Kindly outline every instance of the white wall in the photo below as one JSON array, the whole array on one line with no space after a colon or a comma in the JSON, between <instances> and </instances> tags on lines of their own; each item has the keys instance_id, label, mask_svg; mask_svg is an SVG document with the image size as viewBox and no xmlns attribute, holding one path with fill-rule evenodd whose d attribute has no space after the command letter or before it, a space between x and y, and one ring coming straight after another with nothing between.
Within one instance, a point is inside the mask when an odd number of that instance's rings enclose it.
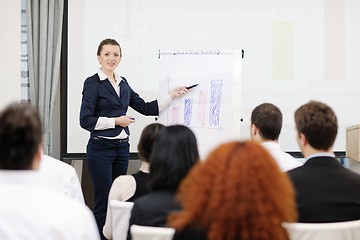
<instances>
[{"instance_id":1,"label":"white wall","mask_svg":"<svg viewBox=\"0 0 360 240\"><path fill-rule=\"evenodd\" d=\"M283 127L279 141L285 151L300 151L296 142L294 112L301 105L312 99L325 102L333 108L338 117L339 127L338 136L334 147L334 151L345 151L346 141L346 127L360 123L360 111L352 110L360 100L360 62L357 58L360 54L360 0L307 0L303 1L293 0L226 0L222 1L214 0L181 1L169 0L78 0L69 2L68 119L68 139L72 139L75 143L68 142L74 152L85 152L88 133L80 128L78 121L83 80L97 71L99 65L96 59L96 47L103 38L110 37L117 39L122 46L123 59L117 71L121 75L126 77L132 88L143 96L142 92L153 93L151 98L144 98L150 101L159 90L158 51L175 50L215 50L244 49L245 57L242 63L241 92L237 93L241 101L241 116L244 121L240 123L240 139L249 138L249 121L252 109L262 102L271 102L278 106L283 114ZM136 117L138 123L131 126L131 140L135 139L135 129L141 131L140 123L146 117Z\"/></svg>"},{"instance_id":2,"label":"white wall","mask_svg":"<svg viewBox=\"0 0 360 240\"><path fill-rule=\"evenodd\" d=\"M0 8L0 31L3 35L0 39L0 51L1 55L0 60L0 70L1 74L0 85L0 110L11 101L17 101L21 99L21 64L20 60L21 52L20 44L21 30L21 0L2 0Z\"/></svg>"}]
</instances>

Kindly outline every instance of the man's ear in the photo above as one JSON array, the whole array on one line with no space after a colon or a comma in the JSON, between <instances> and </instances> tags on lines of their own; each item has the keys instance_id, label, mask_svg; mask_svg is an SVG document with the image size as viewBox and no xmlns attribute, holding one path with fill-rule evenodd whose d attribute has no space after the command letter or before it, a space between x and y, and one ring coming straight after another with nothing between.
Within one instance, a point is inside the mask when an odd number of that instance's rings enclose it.
<instances>
[{"instance_id":1,"label":"man's ear","mask_svg":"<svg viewBox=\"0 0 360 240\"><path fill-rule=\"evenodd\" d=\"M254 136L256 135L258 131L257 127L253 124L251 124L250 131L251 131L251 135Z\"/></svg>"},{"instance_id":2,"label":"man's ear","mask_svg":"<svg viewBox=\"0 0 360 240\"><path fill-rule=\"evenodd\" d=\"M38 148L34 156L33 163L33 170L38 170L40 166L41 161L43 153L42 145L40 143L38 147Z\"/></svg>"},{"instance_id":3,"label":"man's ear","mask_svg":"<svg viewBox=\"0 0 360 240\"><path fill-rule=\"evenodd\" d=\"M305 147L308 143L307 139L305 135L301 133L300 132L298 136L299 140L299 144L300 143L302 147Z\"/></svg>"}]
</instances>

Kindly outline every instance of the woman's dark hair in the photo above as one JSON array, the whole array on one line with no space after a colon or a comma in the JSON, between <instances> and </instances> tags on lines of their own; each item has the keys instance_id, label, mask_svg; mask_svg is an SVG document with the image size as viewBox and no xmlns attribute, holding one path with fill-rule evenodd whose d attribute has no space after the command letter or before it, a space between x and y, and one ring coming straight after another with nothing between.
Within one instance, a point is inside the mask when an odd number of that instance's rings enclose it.
<instances>
[{"instance_id":1,"label":"woman's dark hair","mask_svg":"<svg viewBox=\"0 0 360 240\"><path fill-rule=\"evenodd\" d=\"M183 125L174 125L163 128L159 132L156 141L155 141L152 153L150 157L150 164L149 185L152 190L165 189L171 189L176 190L179 184L194 164L198 161L199 157L196 138L193 132L187 127Z\"/></svg>"},{"instance_id":2,"label":"woman's dark hair","mask_svg":"<svg viewBox=\"0 0 360 240\"><path fill-rule=\"evenodd\" d=\"M150 124L144 128L141 134L140 140L137 147L138 151L139 158L144 161L149 162L150 155L152 151L154 143L154 142L159 131L160 130L165 127L165 126L159 123L153 123L151 124Z\"/></svg>"},{"instance_id":3,"label":"woman's dark hair","mask_svg":"<svg viewBox=\"0 0 360 240\"><path fill-rule=\"evenodd\" d=\"M98 47L97 51L97 55L100 56L102 48L105 45L112 45L119 46L120 52L120 58L122 55L122 53L120 44L114 39L105 39L101 41Z\"/></svg>"}]
</instances>

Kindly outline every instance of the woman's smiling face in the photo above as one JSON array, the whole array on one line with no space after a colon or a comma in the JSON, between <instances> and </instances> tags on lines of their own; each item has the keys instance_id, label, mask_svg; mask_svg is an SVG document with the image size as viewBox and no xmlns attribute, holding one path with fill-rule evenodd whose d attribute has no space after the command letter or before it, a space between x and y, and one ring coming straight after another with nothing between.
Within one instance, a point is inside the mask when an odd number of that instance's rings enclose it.
<instances>
[{"instance_id":1,"label":"woman's smiling face","mask_svg":"<svg viewBox=\"0 0 360 240\"><path fill-rule=\"evenodd\" d=\"M108 44L109 45L103 45L100 54L100 56L98 56L98 61L100 62L102 70L106 72L113 72L117 67L121 60L121 56L120 47L116 45L112 45Z\"/></svg>"}]
</instances>

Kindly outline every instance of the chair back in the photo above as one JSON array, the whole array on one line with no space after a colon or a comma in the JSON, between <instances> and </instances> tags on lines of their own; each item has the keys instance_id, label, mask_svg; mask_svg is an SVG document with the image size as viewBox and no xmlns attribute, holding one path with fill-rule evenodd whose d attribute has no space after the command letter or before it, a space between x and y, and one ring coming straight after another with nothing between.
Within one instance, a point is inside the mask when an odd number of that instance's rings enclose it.
<instances>
[{"instance_id":1,"label":"chair back","mask_svg":"<svg viewBox=\"0 0 360 240\"><path fill-rule=\"evenodd\" d=\"M124 202L116 200L111 200L110 203L110 208L112 215L112 234L113 240L126 240L129 226L129 221L131 213L134 203L132 202Z\"/></svg>"},{"instance_id":2,"label":"chair back","mask_svg":"<svg viewBox=\"0 0 360 240\"><path fill-rule=\"evenodd\" d=\"M163 227L153 227L147 226L131 225L130 229L131 237L132 235L132 240L172 240L175 232L175 228Z\"/></svg>"},{"instance_id":3,"label":"chair back","mask_svg":"<svg viewBox=\"0 0 360 240\"><path fill-rule=\"evenodd\" d=\"M282 223L283 227L287 230L290 240L360 240L360 220L356 220L354 221L341 222L325 223Z\"/></svg>"}]
</instances>

